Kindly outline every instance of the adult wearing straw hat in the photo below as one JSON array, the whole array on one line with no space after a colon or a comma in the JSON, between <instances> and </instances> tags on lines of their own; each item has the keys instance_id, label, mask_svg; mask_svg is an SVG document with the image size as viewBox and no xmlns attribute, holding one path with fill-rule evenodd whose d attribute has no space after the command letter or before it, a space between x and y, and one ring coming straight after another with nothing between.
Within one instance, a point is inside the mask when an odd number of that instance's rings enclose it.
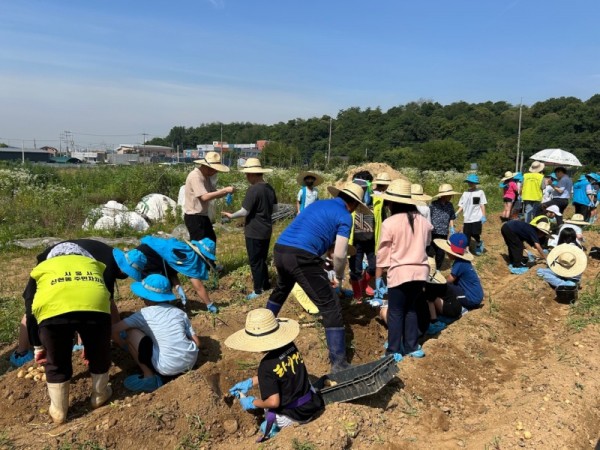
<instances>
[{"instance_id":1,"label":"adult wearing straw hat","mask_svg":"<svg viewBox=\"0 0 600 450\"><path fill-rule=\"evenodd\" d=\"M545 185L543 171L545 166L543 162L535 161L530 165L527 173L523 174L523 181L521 191L521 197L524 206L525 222L529 223L532 219L538 215L540 211L543 196L543 192Z\"/></svg>"},{"instance_id":2,"label":"adult wearing straw hat","mask_svg":"<svg viewBox=\"0 0 600 450\"><path fill-rule=\"evenodd\" d=\"M320 185L324 180L322 176L316 172L304 171L297 176L297 182L302 186L298 193L296 205L298 214L310 205L318 200L319 191L315 188Z\"/></svg>"},{"instance_id":3,"label":"adult wearing straw hat","mask_svg":"<svg viewBox=\"0 0 600 450\"><path fill-rule=\"evenodd\" d=\"M337 284L341 285L344 278L348 241L352 225L351 213L359 208L367 214L369 210L362 201L364 193L363 187L348 181L340 188L331 186L327 189L334 198L317 202L297 216L278 238L274 248L274 260L278 275L277 284L270 296L266 306L270 310L277 316L296 282L297 282L320 311L328 345L330 361L334 372L347 368L345 330L340 306L329 281L322 268L322 257L330 247L334 246L333 263Z\"/></svg>"},{"instance_id":4,"label":"adult wearing straw hat","mask_svg":"<svg viewBox=\"0 0 600 450\"><path fill-rule=\"evenodd\" d=\"M383 172L376 175L372 182L373 194L378 195L384 192L392 181L392 179L388 172Z\"/></svg>"},{"instance_id":5,"label":"adult wearing straw hat","mask_svg":"<svg viewBox=\"0 0 600 450\"><path fill-rule=\"evenodd\" d=\"M424 193L424 190L421 184L413 183L411 186L411 194L414 199L419 200L423 202L423 204L417 206L419 213L425 217L427 221L431 223L431 218L430 207L425 203L432 200L432 197Z\"/></svg>"},{"instance_id":6,"label":"adult wearing straw hat","mask_svg":"<svg viewBox=\"0 0 600 450\"><path fill-rule=\"evenodd\" d=\"M560 286L566 286L575 287L580 282L582 274L587 266L587 257L584 251L576 245L570 244L562 244L555 247L548 255L546 261L549 268L541 268L537 270L537 275L541 277L555 289Z\"/></svg>"},{"instance_id":7,"label":"adult wearing straw hat","mask_svg":"<svg viewBox=\"0 0 600 450\"><path fill-rule=\"evenodd\" d=\"M517 220L512 220L503 224L501 228L501 232L508 250L509 262L509 269L511 273L518 275L525 273L528 269L524 262L523 254L524 250L524 242L526 242L538 252L539 258L545 259L545 255L541 243L546 241L551 231L550 224L546 222L538 222L536 226Z\"/></svg>"},{"instance_id":8,"label":"adult wearing straw hat","mask_svg":"<svg viewBox=\"0 0 600 450\"><path fill-rule=\"evenodd\" d=\"M416 302L421 299L424 286L430 271L427 254L425 250L431 239L432 225L417 211L417 205L424 203L411 195L411 182L400 179L393 181L381 196L389 207L391 215L383 222L379 247L377 254L376 285L379 291L384 270L387 270L388 300L387 322L388 326L388 347L386 353L394 355L395 361L401 361L404 355L408 355L419 358L426 355L418 344L419 330Z\"/></svg>"},{"instance_id":9,"label":"adult wearing straw hat","mask_svg":"<svg viewBox=\"0 0 600 450\"><path fill-rule=\"evenodd\" d=\"M251 300L259 296L266 290L271 289L269 278L267 263L268 254L272 232L272 216L277 200L275 191L264 179L264 174L272 172L272 169L263 168L260 161L256 158L249 158L241 171L245 174L250 186L246 193L240 209L234 213L222 212L223 216L232 219L245 217L244 235L253 281L253 292L247 295L247 300Z\"/></svg>"},{"instance_id":10,"label":"adult wearing straw hat","mask_svg":"<svg viewBox=\"0 0 600 450\"><path fill-rule=\"evenodd\" d=\"M216 236L209 215L210 202L215 199L221 198L235 191L234 186L228 186L217 190L216 185L216 174L229 172L229 167L221 163L221 157L219 153L215 152L207 152L203 158L194 161L196 168L189 173L186 179L184 193L184 221L189 233L191 240L199 241L204 238L207 237L216 243Z\"/></svg>"},{"instance_id":11,"label":"adult wearing straw hat","mask_svg":"<svg viewBox=\"0 0 600 450\"><path fill-rule=\"evenodd\" d=\"M299 333L299 323L290 319L276 319L273 313L266 309L260 308L248 312L244 329L238 331L226 338L225 345L235 350L260 353L265 354L258 366L257 375L234 385L228 392L241 400L240 404L245 411L264 407L266 413L265 421L260 425L263 436L258 443L276 435L280 428L310 421L325 406L322 398L311 385L306 367L299 351L293 342ZM261 397L245 396L255 386L259 387Z\"/></svg>"},{"instance_id":12,"label":"adult wearing straw hat","mask_svg":"<svg viewBox=\"0 0 600 450\"><path fill-rule=\"evenodd\" d=\"M386 211L384 207L384 201L380 194L385 192L392 181L391 177L388 172L383 172L376 175L372 183L373 193L372 200L372 204L374 220L374 242L375 246L373 250L377 251L378 247L381 229L381 225L386 216Z\"/></svg>"},{"instance_id":13,"label":"adult wearing straw hat","mask_svg":"<svg viewBox=\"0 0 600 450\"><path fill-rule=\"evenodd\" d=\"M439 186L437 194L432 197L433 200L430 205L431 222L433 226L432 239L432 243L428 250L428 254L435 257L436 267L440 270L445 258L445 252L435 244L435 239L441 239L446 240L448 236L455 233L454 222L456 216L452 202L453 195L460 195L460 193L454 190L451 184L444 183Z\"/></svg>"}]
</instances>

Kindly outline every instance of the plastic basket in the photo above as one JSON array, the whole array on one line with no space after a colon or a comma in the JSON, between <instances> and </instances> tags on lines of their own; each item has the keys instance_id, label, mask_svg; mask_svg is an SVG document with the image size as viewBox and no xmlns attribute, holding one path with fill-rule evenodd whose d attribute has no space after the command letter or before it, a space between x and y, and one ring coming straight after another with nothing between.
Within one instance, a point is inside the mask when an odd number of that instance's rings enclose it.
<instances>
[{"instance_id":1,"label":"plastic basket","mask_svg":"<svg viewBox=\"0 0 600 450\"><path fill-rule=\"evenodd\" d=\"M568 304L573 303L577 300L578 296L578 286L558 286L556 289L556 298L557 302L562 303Z\"/></svg>"},{"instance_id":2,"label":"plastic basket","mask_svg":"<svg viewBox=\"0 0 600 450\"><path fill-rule=\"evenodd\" d=\"M327 375L321 378L314 386L320 390L325 404L337 402L345 402L377 393L388 383L392 380L399 370L392 354L384 358L373 362L354 367L332 374ZM332 386L326 386L328 380L336 384Z\"/></svg>"}]
</instances>

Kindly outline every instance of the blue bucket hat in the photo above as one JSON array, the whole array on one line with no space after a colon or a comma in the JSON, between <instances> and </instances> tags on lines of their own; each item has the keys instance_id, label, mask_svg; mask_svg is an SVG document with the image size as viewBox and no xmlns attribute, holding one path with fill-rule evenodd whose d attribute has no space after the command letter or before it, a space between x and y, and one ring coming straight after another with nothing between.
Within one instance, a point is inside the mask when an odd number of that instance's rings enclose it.
<instances>
[{"instance_id":1,"label":"blue bucket hat","mask_svg":"<svg viewBox=\"0 0 600 450\"><path fill-rule=\"evenodd\" d=\"M217 260L216 259L216 243L208 237L206 237L199 241L193 240L187 242L194 251L199 254L213 261Z\"/></svg>"},{"instance_id":2,"label":"blue bucket hat","mask_svg":"<svg viewBox=\"0 0 600 450\"><path fill-rule=\"evenodd\" d=\"M552 172L549 176L550 178L554 180L558 180L557 176L556 176L555 172Z\"/></svg>"},{"instance_id":3,"label":"blue bucket hat","mask_svg":"<svg viewBox=\"0 0 600 450\"><path fill-rule=\"evenodd\" d=\"M170 282L165 276L158 274L151 274L140 282L135 282L131 284L131 289L134 294L143 299L155 302L165 302L172 301L177 299L176 295L172 292Z\"/></svg>"},{"instance_id":4,"label":"blue bucket hat","mask_svg":"<svg viewBox=\"0 0 600 450\"><path fill-rule=\"evenodd\" d=\"M591 178L597 182L600 182L600 176L598 174L594 173L588 173L586 176L590 178Z\"/></svg>"},{"instance_id":5,"label":"blue bucket hat","mask_svg":"<svg viewBox=\"0 0 600 450\"><path fill-rule=\"evenodd\" d=\"M582 174L579 179L578 181L586 181L587 183L588 179L587 181L587 176L584 174Z\"/></svg>"},{"instance_id":6,"label":"blue bucket hat","mask_svg":"<svg viewBox=\"0 0 600 450\"><path fill-rule=\"evenodd\" d=\"M466 177L465 182L470 183L479 184L480 182L479 178L477 174L470 174Z\"/></svg>"},{"instance_id":7,"label":"blue bucket hat","mask_svg":"<svg viewBox=\"0 0 600 450\"><path fill-rule=\"evenodd\" d=\"M113 256L120 270L127 275L137 281L142 281L142 274L141 272L145 267L147 263L147 258L142 252L136 249L133 249L127 252L124 252L116 247L113 251Z\"/></svg>"}]
</instances>

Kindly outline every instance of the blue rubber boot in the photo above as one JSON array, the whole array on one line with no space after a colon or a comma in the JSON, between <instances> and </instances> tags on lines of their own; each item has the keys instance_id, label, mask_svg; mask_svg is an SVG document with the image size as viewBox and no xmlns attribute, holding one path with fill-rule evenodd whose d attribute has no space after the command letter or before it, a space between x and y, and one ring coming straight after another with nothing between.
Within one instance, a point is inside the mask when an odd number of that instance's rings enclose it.
<instances>
[{"instance_id":1,"label":"blue rubber boot","mask_svg":"<svg viewBox=\"0 0 600 450\"><path fill-rule=\"evenodd\" d=\"M331 364L331 373L335 373L347 369L351 367L347 360L346 353L346 342L345 329L342 327L336 327L334 328L326 328L325 331L329 352L329 356Z\"/></svg>"},{"instance_id":2,"label":"blue rubber boot","mask_svg":"<svg viewBox=\"0 0 600 450\"><path fill-rule=\"evenodd\" d=\"M254 291L252 292L246 296L246 299L249 300L249 301L259 297L261 294Z\"/></svg>"},{"instance_id":3,"label":"blue rubber boot","mask_svg":"<svg viewBox=\"0 0 600 450\"><path fill-rule=\"evenodd\" d=\"M273 312L276 318L277 317L283 305L278 304L270 301L267 301L266 308L267 309Z\"/></svg>"},{"instance_id":4,"label":"blue rubber boot","mask_svg":"<svg viewBox=\"0 0 600 450\"><path fill-rule=\"evenodd\" d=\"M475 250L475 255L479 256L483 254L484 250L484 243L485 242L481 241L476 245Z\"/></svg>"},{"instance_id":5,"label":"blue rubber boot","mask_svg":"<svg viewBox=\"0 0 600 450\"><path fill-rule=\"evenodd\" d=\"M25 364L33 360L34 359L34 355L32 350L28 350L26 353L20 354L15 351L10 355L10 364L15 367L21 367Z\"/></svg>"}]
</instances>

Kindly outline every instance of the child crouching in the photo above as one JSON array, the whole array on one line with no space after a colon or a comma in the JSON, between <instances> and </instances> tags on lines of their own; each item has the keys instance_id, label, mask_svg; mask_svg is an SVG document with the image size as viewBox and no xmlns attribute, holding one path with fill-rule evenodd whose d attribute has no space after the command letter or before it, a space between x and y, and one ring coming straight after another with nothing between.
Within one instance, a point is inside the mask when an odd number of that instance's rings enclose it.
<instances>
[{"instance_id":1,"label":"child crouching","mask_svg":"<svg viewBox=\"0 0 600 450\"><path fill-rule=\"evenodd\" d=\"M200 343L185 312L171 304L177 297L172 293L170 284L165 276L153 273L140 282L136 282L131 285L131 291L143 299L146 306L136 313L119 322L113 326L113 336L118 336L117 343L128 350L142 371L141 375L131 375L124 380L124 387L135 392L151 392L159 388L166 381L191 369L196 362Z\"/></svg>"},{"instance_id":2,"label":"child crouching","mask_svg":"<svg viewBox=\"0 0 600 450\"><path fill-rule=\"evenodd\" d=\"M547 259L548 268L541 268L537 270L537 275L541 277L555 289L558 287L563 286L575 288L579 284L582 274L587 266L587 257L584 251L575 244L560 244L549 253Z\"/></svg>"},{"instance_id":3,"label":"child crouching","mask_svg":"<svg viewBox=\"0 0 600 450\"><path fill-rule=\"evenodd\" d=\"M228 392L240 399L241 406L245 410L265 408L265 421L260 425L263 436L259 442L274 436L281 428L297 423L305 423L313 419L324 407L323 400L310 384L307 371L302 358L293 341L299 333L299 323L290 319L276 318L270 310L259 308L248 313L245 328L228 337L224 345L236 350L255 352L261 352L265 354L259 365L257 375L233 386ZM254 386L259 386L260 398L243 396Z\"/></svg>"}]
</instances>

